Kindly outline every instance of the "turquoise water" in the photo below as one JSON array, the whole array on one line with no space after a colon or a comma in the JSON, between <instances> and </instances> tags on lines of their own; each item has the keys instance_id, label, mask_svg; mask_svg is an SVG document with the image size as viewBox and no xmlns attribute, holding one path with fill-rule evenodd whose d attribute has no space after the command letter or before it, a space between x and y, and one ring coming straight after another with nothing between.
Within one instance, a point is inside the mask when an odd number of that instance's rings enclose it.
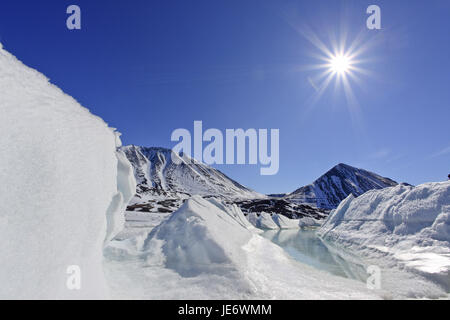
<instances>
[{"instance_id":1,"label":"turquoise water","mask_svg":"<svg viewBox=\"0 0 450 320\"><path fill-rule=\"evenodd\" d=\"M317 269L323 270L335 275L364 281L367 279L366 266L362 263L347 253L334 247L330 244L325 242L317 236L314 229L302 229L298 230L294 229L288 230L269 230L262 233L262 236L270 240L284 249L291 257L300 262L311 266Z\"/></svg>"}]
</instances>

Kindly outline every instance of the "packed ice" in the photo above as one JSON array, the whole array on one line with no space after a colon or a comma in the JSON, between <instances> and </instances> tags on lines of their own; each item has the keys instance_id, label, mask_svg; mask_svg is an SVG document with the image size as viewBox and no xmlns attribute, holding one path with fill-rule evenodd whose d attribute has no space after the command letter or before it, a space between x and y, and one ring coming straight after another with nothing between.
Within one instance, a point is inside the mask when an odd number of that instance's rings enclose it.
<instances>
[{"instance_id":1,"label":"packed ice","mask_svg":"<svg viewBox=\"0 0 450 320\"><path fill-rule=\"evenodd\" d=\"M0 137L1 141L0 174L0 284L0 299L52 299L109 298L109 290L105 281L102 264L104 243L111 239L122 228L124 207L135 191L134 179L129 161L117 150L120 140L117 133L100 118L93 115L75 100L50 83L47 78L35 70L27 67L5 50L0 49ZM79 270L80 288L70 289L67 284L71 272Z\"/></svg>"}]
</instances>

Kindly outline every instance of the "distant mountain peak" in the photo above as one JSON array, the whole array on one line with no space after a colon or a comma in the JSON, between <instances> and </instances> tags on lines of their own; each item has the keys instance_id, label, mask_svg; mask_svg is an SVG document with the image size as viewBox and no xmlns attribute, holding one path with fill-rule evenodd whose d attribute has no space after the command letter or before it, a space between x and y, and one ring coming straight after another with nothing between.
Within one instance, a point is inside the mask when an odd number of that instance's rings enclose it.
<instances>
[{"instance_id":1,"label":"distant mountain peak","mask_svg":"<svg viewBox=\"0 0 450 320\"><path fill-rule=\"evenodd\" d=\"M334 168L342 168L353 169L357 169L357 168L347 164L343 163L340 163L333 167Z\"/></svg>"},{"instance_id":2,"label":"distant mountain peak","mask_svg":"<svg viewBox=\"0 0 450 320\"><path fill-rule=\"evenodd\" d=\"M341 201L351 194L358 196L369 190L376 189L381 189L399 184L395 181L381 176L372 172L354 167L343 163L339 163L309 185L302 187L287 195L285 198L298 203L303 203L315 206L316 208L332 209L337 207Z\"/></svg>"},{"instance_id":3,"label":"distant mountain peak","mask_svg":"<svg viewBox=\"0 0 450 320\"><path fill-rule=\"evenodd\" d=\"M356 171L361 170L368 171L363 169L362 169L352 166L348 164L342 163L338 163L338 164L334 166L330 169L323 175L325 175L330 172L334 170L347 170Z\"/></svg>"}]
</instances>

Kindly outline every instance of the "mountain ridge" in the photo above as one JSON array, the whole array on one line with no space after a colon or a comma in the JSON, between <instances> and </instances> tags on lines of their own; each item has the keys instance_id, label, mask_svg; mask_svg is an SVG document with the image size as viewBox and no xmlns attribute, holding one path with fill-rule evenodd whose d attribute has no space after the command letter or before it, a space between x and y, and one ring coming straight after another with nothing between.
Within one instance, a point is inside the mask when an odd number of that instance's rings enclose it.
<instances>
[{"instance_id":1,"label":"mountain ridge","mask_svg":"<svg viewBox=\"0 0 450 320\"><path fill-rule=\"evenodd\" d=\"M395 181L372 172L342 163L337 164L310 184L299 188L289 194L280 194L264 195L242 185L230 178L220 171L196 160L182 153L176 154L171 149L160 147L145 147L133 145L120 147L132 165L137 184L136 193L129 206L129 211L160 212L173 212L187 199L195 195L199 195L205 198L213 197L238 205L245 213L263 211L271 213L279 213L291 218L306 216L318 217L325 217L328 211L337 207L341 201L351 194L358 196L369 190L383 188L398 185Z\"/></svg>"},{"instance_id":2,"label":"mountain ridge","mask_svg":"<svg viewBox=\"0 0 450 320\"><path fill-rule=\"evenodd\" d=\"M354 167L343 163L339 163L330 169L324 174L310 184L297 189L282 198L288 200L298 203L308 204L316 207L330 210L336 208L342 200L350 194L358 196L369 190L376 189L380 189L397 185L397 182L389 178L383 177L377 174L367 170Z\"/></svg>"},{"instance_id":3,"label":"mountain ridge","mask_svg":"<svg viewBox=\"0 0 450 320\"><path fill-rule=\"evenodd\" d=\"M193 195L200 195L205 197L212 196L218 197L230 200L235 199L264 198L268 197L242 185L230 178L220 171L183 154L176 154L170 149L159 147L144 147L132 145L128 145L121 148L133 166L137 184L137 192L135 202L140 202L146 198L163 197L161 198L174 197L188 198Z\"/></svg>"}]
</instances>

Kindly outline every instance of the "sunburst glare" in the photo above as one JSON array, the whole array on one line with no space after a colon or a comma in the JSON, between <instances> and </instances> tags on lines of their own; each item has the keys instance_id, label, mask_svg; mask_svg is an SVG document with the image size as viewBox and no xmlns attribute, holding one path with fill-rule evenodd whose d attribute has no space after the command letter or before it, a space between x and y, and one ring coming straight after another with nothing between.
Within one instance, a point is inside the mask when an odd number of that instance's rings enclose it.
<instances>
[{"instance_id":1,"label":"sunburst glare","mask_svg":"<svg viewBox=\"0 0 450 320\"><path fill-rule=\"evenodd\" d=\"M369 61L367 58L363 59L364 54L375 44L373 37L367 37L363 30L351 41L347 42L348 32L342 32L339 40L333 37L330 38L329 45L322 41L317 34L308 27L304 26L296 29L318 50L311 55L316 59L318 63L304 66L303 70L308 70L309 75L307 79L315 91L310 106L311 107L318 101L330 85L334 83L335 93L339 93L342 88L347 103L346 104L353 121L356 124L361 121L360 116L360 107L352 86L355 85L362 86L362 76L367 76L372 74L361 65Z\"/></svg>"},{"instance_id":2,"label":"sunburst glare","mask_svg":"<svg viewBox=\"0 0 450 320\"><path fill-rule=\"evenodd\" d=\"M335 56L334 56L330 59L330 63L329 67L331 71L341 75L346 73L350 70L351 62L352 62L348 56L339 54Z\"/></svg>"}]
</instances>

